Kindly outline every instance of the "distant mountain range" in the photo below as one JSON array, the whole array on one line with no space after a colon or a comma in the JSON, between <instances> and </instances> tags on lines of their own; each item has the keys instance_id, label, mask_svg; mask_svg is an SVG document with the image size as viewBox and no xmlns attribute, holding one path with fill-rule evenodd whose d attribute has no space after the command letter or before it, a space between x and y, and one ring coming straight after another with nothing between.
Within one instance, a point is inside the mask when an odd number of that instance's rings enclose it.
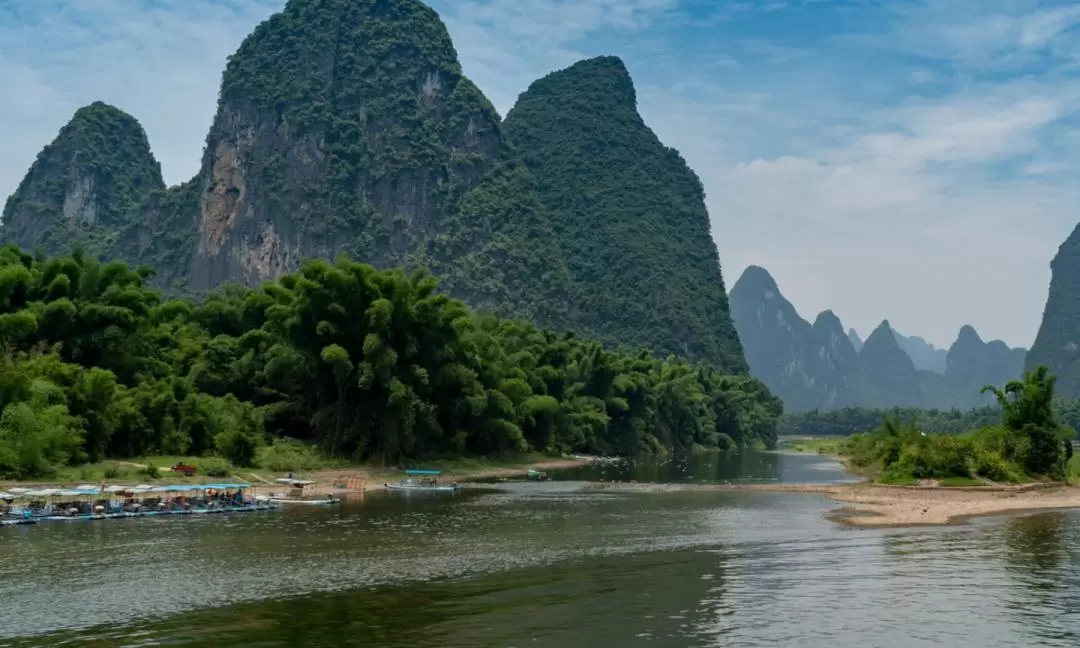
<instances>
[{"instance_id":1,"label":"distant mountain range","mask_svg":"<svg viewBox=\"0 0 1080 648\"><path fill-rule=\"evenodd\" d=\"M982 385L1003 383L1019 376L1024 368L1025 349L1011 349L999 340L984 342L972 326L963 326L949 350L939 349L917 336L906 336L894 330L886 319L863 341L854 329L845 330L839 318L831 311L820 312L812 324L803 319L780 291L774 279L763 267L749 266L730 291L730 309L752 373L784 401L787 411L827 410L850 406L874 408L905 407L966 409L988 403L988 397L980 394Z\"/></svg>"}]
</instances>

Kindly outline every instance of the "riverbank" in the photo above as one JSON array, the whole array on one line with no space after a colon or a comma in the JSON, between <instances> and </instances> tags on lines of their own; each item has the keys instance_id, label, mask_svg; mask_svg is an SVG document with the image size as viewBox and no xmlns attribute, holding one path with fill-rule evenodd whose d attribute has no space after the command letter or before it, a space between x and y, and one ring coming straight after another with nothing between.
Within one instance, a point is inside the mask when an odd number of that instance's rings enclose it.
<instances>
[{"instance_id":1,"label":"riverbank","mask_svg":"<svg viewBox=\"0 0 1080 648\"><path fill-rule=\"evenodd\" d=\"M534 460L511 463L451 465L442 469L441 481L465 483L494 479L526 477L530 470L547 471L578 467L599 460L594 457L580 455L568 457ZM296 472L293 477L316 482L308 488L313 494L340 495L360 490L356 488L340 487L350 480L362 480L364 492L385 490L385 483L399 481L404 475L402 470L395 468L381 468L365 466Z\"/></svg>"},{"instance_id":2,"label":"riverbank","mask_svg":"<svg viewBox=\"0 0 1080 648\"><path fill-rule=\"evenodd\" d=\"M1080 488L1061 484L1030 484L1013 486L964 488L887 486L864 483L847 485L828 484L634 484L607 483L590 485L590 488L621 492L670 492L682 490L745 492L777 492L818 494L843 505L828 514L829 519L841 524L856 527L894 527L961 523L972 517L1059 509L1080 508Z\"/></svg>"},{"instance_id":3,"label":"riverbank","mask_svg":"<svg viewBox=\"0 0 1080 648\"><path fill-rule=\"evenodd\" d=\"M558 458L533 455L507 459L460 459L434 463L429 467L442 470L441 478L445 481L470 482L491 479L525 477L529 470L547 471L577 467L599 460L595 457L579 455ZM313 494L342 495L352 492L385 490L385 483L399 481L405 474L400 468L363 465L292 471L293 478L316 482L307 489ZM176 462L171 458L155 458L153 465L162 469L158 478L152 480L143 473L148 464L136 462L112 462L131 469L117 477L102 477L99 468L77 480L0 481L0 490L14 486L42 488L71 488L83 484L139 482L144 483L208 483L221 482L226 476L199 475L194 477L186 477L179 473L167 472L165 467ZM258 488L282 487L274 481L288 473L257 469L230 467L227 479L249 483Z\"/></svg>"}]
</instances>

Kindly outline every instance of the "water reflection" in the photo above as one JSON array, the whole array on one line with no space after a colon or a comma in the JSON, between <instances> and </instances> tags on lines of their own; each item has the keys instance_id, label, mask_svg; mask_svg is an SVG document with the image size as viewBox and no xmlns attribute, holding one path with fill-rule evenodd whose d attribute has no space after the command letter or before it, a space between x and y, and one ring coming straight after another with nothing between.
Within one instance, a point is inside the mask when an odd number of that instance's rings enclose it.
<instances>
[{"instance_id":1,"label":"water reflection","mask_svg":"<svg viewBox=\"0 0 1080 648\"><path fill-rule=\"evenodd\" d=\"M571 482L509 483L506 492L409 499L378 494L336 510L301 510L208 521L140 521L0 530L0 599L5 607L0 646L191 646L248 648L358 646L398 647L527 646L537 648L761 646L824 646L840 648L1077 646L1079 513L1052 513L1024 518L983 519L967 526L881 531L840 527L822 518L835 505L813 494L708 492L621 494L584 491Z\"/></svg>"},{"instance_id":2,"label":"water reflection","mask_svg":"<svg viewBox=\"0 0 1080 648\"><path fill-rule=\"evenodd\" d=\"M1031 640L1038 642L1066 642L1070 645L1080 645L1080 637L1077 626L1080 621L1080 593L1076 590L1080 583L1077 570L1075 538L1080 530L1077 514L1058 512L1050 512L1036 515L1006 519L1002 526L1003 553L1006 573L1010 584L1007 609Z\"/></svg>"},{"instance_id":3,"label":"water reflection","mask_svg":"<svg viewBox=\"0 0 1080 648\"><path fill-rule=\"evenodd\" d=\"M741 452L716 452L676 455L660 460L650 459L597 463L566 470L554 471L555 478L564 480L672 483L698 483L774 481L808 483L856 481L856 479L845 473L841 464L829 458L816 455L745 450Z\"/></svg>"}]
</instances>

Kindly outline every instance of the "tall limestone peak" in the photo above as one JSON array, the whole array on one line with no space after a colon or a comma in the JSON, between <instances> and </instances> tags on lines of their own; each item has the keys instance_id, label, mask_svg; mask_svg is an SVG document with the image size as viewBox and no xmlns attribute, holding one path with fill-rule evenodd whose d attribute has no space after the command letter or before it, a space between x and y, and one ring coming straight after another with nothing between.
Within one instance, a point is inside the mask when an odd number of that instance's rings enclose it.
<instances>
[{"instance_id":1,"label":"tall limestone peak","mask_svg":"<svg viewBox=\"0 0 1080 648\"><path fill-rule=\"evenodd\" d=\"M1041 365L1047 366L1052 374L1057 375L1056 394L1068 398L1080 398L1080 225L1078 225L1061 245L1051 263L1051 278L1047 300L1039 329L1034 342L1027 354L1025 364L1026 370L1033 370Z\"/></svg>"},{"instance_id":2,"label":"tall limestone peak","mask_svg":"<svg viewBox=\"0 0 1080 648\"><path fill-rule=\"evenodd\" d=\"M122 110L100 101L78 109L53 141L42 150L14 193L8 198L3 211L3 238L26 248L40 246L48 254L68 252L77 241L85 243L93 252L103 252L119 230L130 222L140 201L151 192L164 189L160 166L152 155L145 131L136 119Z\"/></svg>"},{"instance_id":3,"label":"tall limestone peak","mask_svg":"<svg viewBox=\"0 0 1080 648\"><path fill-rule=\"evenodd\" d=\"M764 293L767 292L779 293L779 289L775 280L766 269L755 265L749 265L744 270L737 281L736 286L742 284L742 291L751 291ZM734 285L732 289L732 295L736 289Z\"/></svg>"},{"instance_id":4,"label":"tall limestone peak","mask_svg":"<svg viewBox=\"0 0 1080 648\"><path fill-rule=\"evenodd\" d=\"M400 265L446 226L458 202L490 171L503 148L498 117L492 105L462 73L449 34L435 12L418 0L290 0L284 9L260 25L229 60L223 76L218 109L207 140L201 171L196 240L187 278L192 289L208 288L228 279L255 283L296 267L304 257L332 257L341 252L377 265Z\"/></svg>"},{"instance_id":5,"label":"tall limestone peak","mask_svg":"<svg viewBox=\"0 0 1080 648\"><path fill-rule=\"evenodd\" d=\"M833 351L833 335L837 334L846 342L839 320L832 315L836 328L826 313L820 314L813 327L799 315L795 308L781 293L776 283L766 270L757 266L749 266L733 286L730 297L732 315L745 351L751 374L764 382L772 392L783 400L787 411L804 411L835 406L845 390L845 372L855 352L843 358L845 351L850 351L850 344L841 348L839 357Z\"/></svg>"},{"instance_id":6,"label":"tall limestone peak","mask_svg":"<svg viewBox=\"0 0 1080 648\"><path fill-rule=\"evenodd\" d=\"M830 310L820 312L813 323L813 330L820 344L824 346L831 361L837 370L845 374L854 366L858 352L844 330L841 320Z\"/></svg>"},{"instance_id":7,"label":"tall limestone peak","mask_svg":"<svg viewBox=\"0 0 1080 648\"><path fill-rule=\"evenodd\" d=\"M945 371L946 383L952 395L952 401L960 406L974 407L992 402L992 397L980 393L983 386L988 384L999 385L1019 378L1022 373L1026 353L1024 349L1010 349L1001 339L984 342L972 325L965 325L960 330L956 340L948 351L947 367Z\"/></svg>"},{"instance_id":8,"label":"tall limestone peak","mask_svg":"<svg viewBox=\"0 0 1080 648\"><path fill-rule=\"evenodd\" d=\"M852 401L866 408L886 408L895 406L922 407L925 401L918 373L911 358L900 346L888 321L884 319L868 337L858 355L850 382Z\"/></svg>"},{"instance_id":9,"label":"tall limestone peak","mask_svg":"<svg viewBox=\"0 0 1080 648\"><path fill-rule=\"evenodd\" d=\"M548 212L571 277L577 324L583 330L602 339L705 360L731 371L746 371L742 348L731 319L716 246L711 237L702 184L677 151L665 146L639 116L632 82L622 62L611 56L583 61L537 80L521 95L503 123L509 141L522 152L526 164L537 180L540 198Z\"/></svg>"}]
</instances>

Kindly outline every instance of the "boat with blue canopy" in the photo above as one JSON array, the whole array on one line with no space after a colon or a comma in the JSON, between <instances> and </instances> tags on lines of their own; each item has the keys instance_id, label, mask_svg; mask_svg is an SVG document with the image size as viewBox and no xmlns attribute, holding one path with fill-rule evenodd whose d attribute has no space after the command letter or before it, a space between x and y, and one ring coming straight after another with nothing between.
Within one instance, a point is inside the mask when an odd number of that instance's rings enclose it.
<instances>
[{"instance_id":1,"label":"boat with blue canopy","mask_svg":"<svg viewBox=\"0 0 1080 648\"><path fill-rule=\"evenodd\" d=\"M267 511L277 507L275 503L259 501L245 494L252 485L244 483L222 482L206 484L140 485L129 486L82 485L71 488L10 488L0 495L0 526L56 521L96 520L175 515L199 515Z\"/></svg>"},{"instance_id":2,"label":"boat with blue canopy","mask_svg":"<svg viewBox=\"0 0 1080 648\"><path fill-rule=\"evenodd\" d=\"M384 483L385 489L392 491L420 491L453 492L458 491L460 487L456 482L444 483L439 482L440 470L412 469L406 469L407 477L402 479L397 483Z\"/></svg>"}]
</instances>

